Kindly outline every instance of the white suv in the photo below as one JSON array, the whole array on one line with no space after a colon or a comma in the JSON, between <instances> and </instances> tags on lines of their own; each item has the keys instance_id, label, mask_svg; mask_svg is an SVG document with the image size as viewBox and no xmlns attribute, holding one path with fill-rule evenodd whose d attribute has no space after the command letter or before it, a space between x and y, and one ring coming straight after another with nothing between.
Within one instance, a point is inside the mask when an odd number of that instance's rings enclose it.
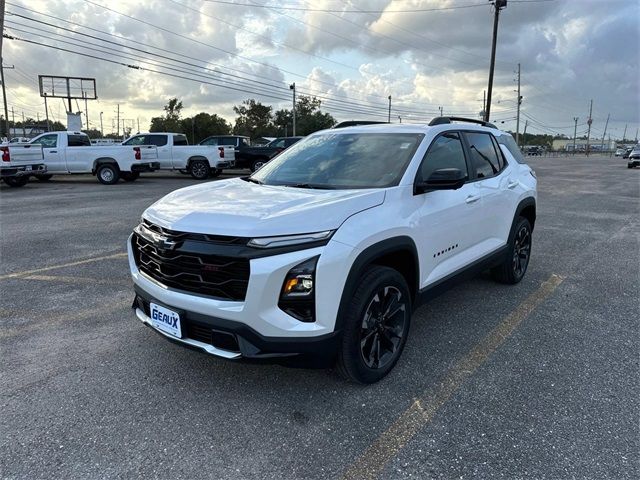
<instances>
[{"instance_id":1,"label":"white suv","mask_svg":"<svg viewBox=\"0 0 640 480\"><path fill-rule=\"evenodd\" d=\"M529 262L536 211L536 179L511 136L488 123L441 116L426 125L369 125L322 131L309 136L283 152L251 176L207 183L174 191L148 208L128 241L129 262L136 293L133 306L139 319L171 340L227 359L295 357L294 363L310 357L336 363L339 371L352 380L368 384L379 380L395 366L407 340L412 312L422 303L467 274L490 268L498 281L514 284L522 280Z\"/></svg>"}]
</instances>

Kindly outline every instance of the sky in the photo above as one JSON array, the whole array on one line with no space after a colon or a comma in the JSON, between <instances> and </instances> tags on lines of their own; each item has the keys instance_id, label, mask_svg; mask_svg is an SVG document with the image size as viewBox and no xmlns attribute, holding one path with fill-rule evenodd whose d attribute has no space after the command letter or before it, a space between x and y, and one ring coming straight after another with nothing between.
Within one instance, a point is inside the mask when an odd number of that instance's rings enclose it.
<instances>
[{"instance_id":1,"label":"sky","mask_svg":"<svg viewBox=\"0 0 640 480\"><path fill-rule=\"evenodd\" d=\"M494 8L488 0L135 0L6 0L5 33L20 40L5 38L2 52L5 69L9 114L45 117L45 107L38 90L37 75L95 77L98 99L87 101L89 127L100 129L100 111L105 134L115 131L116 108L132 132L148 130L151 117L160 115L169 98L176 97L183 102L183 117L203 112L219 115L234 123L233 106L251 97L276 109L291 108L294 81L297 95L314 95L322 101L321 108L340 120L365 119L386 121L391 95L391 122L425 123L440 113L478 118L488 82ZM608 114L607 136L620 139L627 124L627 138L634 138L640 122L640 0L510 0L500 14L491 118L502 129L516 130L517 68L521 64L521 133L527 121L527 132L573 135L576 116L578 135L586 133L590 103L593 99L592 137L602 137ZM48 99L50 118L65 122L65 102L60 99ZM72 109L85 111L82 99Z\"/></svg>"}]
</instances>

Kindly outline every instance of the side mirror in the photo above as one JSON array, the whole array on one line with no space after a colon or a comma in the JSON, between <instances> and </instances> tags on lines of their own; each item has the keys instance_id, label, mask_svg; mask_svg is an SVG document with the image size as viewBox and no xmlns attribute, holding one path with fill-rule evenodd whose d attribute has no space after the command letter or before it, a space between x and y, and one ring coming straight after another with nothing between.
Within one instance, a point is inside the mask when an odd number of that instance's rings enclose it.
<instances>
[{"instance_id":1,"label":"side mirror","mask_svg":"<svg viewBox=\"0 0 640 480\"><path fill-rule=\"evenodd\" d=\"M433 171L432 173L426 181L416 182L413 193L418 194L433 190L455 190L461 188L467 179L466 174L459 169L455 168L444 168Z\"/></svg>"}]
</instances>

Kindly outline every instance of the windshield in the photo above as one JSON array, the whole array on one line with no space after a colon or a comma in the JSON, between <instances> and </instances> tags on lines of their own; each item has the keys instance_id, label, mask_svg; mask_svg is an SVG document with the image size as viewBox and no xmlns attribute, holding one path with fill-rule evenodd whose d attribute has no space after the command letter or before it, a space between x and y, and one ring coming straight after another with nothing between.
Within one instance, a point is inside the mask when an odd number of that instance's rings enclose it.
<instances>
[{"instance_id":1,"label":"windshield","mask_svg":"<svg viewBox=\"0 0 640 480\"><path fill-rule=\"evenodd\" d=\"M347 189L352 188L383 188L397 185L425 134L417 133L326 133L312 136L296 143L264 166L250 177L253 182L271 185L284 185L303 188Z\"/></svg>"}]
</instances>

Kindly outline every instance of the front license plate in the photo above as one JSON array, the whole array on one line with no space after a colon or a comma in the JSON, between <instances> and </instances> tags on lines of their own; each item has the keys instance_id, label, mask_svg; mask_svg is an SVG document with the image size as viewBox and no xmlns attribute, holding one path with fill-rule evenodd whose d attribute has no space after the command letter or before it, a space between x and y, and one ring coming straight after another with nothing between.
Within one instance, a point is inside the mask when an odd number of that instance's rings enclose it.
<instances>
[{"instance_id":1,"label":"front license plate","mask_svg":"<svg viewBox=\"0 0 640 480\"><path fill-rule=\"evenodd\" d=\"M154 327L173 336L180 338L182 337L181 332L180 316L176 312L154 303L150 303L150 311L152 323Z\"/></svg>"}]
</instances>

